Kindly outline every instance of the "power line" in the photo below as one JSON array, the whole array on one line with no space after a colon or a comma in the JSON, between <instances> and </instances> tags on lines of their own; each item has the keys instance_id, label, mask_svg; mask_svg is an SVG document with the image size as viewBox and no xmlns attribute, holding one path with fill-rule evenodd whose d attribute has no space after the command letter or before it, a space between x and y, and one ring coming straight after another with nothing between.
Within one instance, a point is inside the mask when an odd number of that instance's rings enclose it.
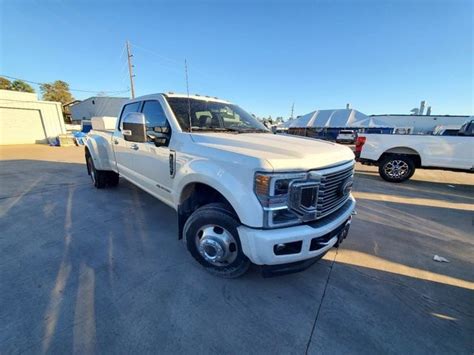
<instances>
[{"instance_id":1,"label":"power line","mask_svg":"<svg viewBox=\"0 0 474 355\"><path fill-rule=\"evenodd\" d=\"M162 55L157 53L156 52L138 45L134 43L130 43L131 46L142 50L151 54L166 61L171 62L176 65L181 67L181 62L175 59L168 57Z\"/></svg>"},{"instance_id":2,"label":"power line","mask_svg":"<svg viewBox=\"0 0 474 355\"><path fill-rule=\"evenodd\" d=\"M123 90L108 91L100 90L83 90L79 89L69 88L70 91L82 92L87 93L96 93L100 92L110 94L115 93L115 94L128 92L131 89ZM17 80L25 82L32 84L39 85L47 84L49 83L34 82L36 81L27 80L14 77L6 75L0 74L0 76L6 78L14 80Z\"/></svg>"}]
</instances>

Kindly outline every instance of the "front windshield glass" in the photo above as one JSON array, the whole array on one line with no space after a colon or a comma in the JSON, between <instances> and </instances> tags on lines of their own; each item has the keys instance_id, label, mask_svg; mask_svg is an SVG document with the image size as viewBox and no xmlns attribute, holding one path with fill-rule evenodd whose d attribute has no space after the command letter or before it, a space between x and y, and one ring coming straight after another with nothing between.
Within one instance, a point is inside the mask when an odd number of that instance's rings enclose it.
<instances>
[{"instance_id":1,"label":"front windshield glass","mask_svg":"<svg viewBox=\"0 0 474 355\"><path fill-rule=\"evenodd\" d=\"M174 97L170 98L168 96L167 100L183 131L189 131L189 110L191 114L192 130L197 131L233 131L241 133L250 132L269 132L267 128L254 117L239 107L235 105L220 102L200 100L183 97L178 98Z\"/></svg>"}]
</instances>

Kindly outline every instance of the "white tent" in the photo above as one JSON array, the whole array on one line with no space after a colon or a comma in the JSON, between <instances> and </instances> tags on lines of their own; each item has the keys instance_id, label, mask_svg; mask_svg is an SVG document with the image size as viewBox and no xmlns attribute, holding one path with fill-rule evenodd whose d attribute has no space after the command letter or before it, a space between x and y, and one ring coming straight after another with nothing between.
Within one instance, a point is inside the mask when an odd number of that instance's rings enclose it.
<instances>
[{"instance_id":1,"label":"white tent","mask_svg":"<svg viewBox=\"0 0 474 355\"><path fill-rule=\"evenodd\" d=\"M360 125L356 125L357 122L363 122L369 118L365 114L353 109L341 109L337 110L317 110L300 117L290 122L289 128L312 128L316 127L320 128L325 127L341 128L350 127L361 127Z\"/></svg>"},{"instance_id":2,"label":"white tent","mask_svg":"<svg viewBox=\"0 0 474 355\"><path fill-rule=\"evenodd\" d=\"M290 119L285 122L281 123L279 126L279 128L283 128L286 129L290 127L290 126L294 121L294 119Z\"/></svg>"},{"instance_id":3,"label":"white tent","mask_svg":"<svg viewBox=\"0 0 474 355\"><path fill-rule=\"evenodd\" d=\"M394 125L393 124L387 123L382 120L378 119L375 117L366 117L366 118L353 122L353 124L349 127L368 127L370 128L375 127L394 127Z\"/></svg>"}]
</instances>

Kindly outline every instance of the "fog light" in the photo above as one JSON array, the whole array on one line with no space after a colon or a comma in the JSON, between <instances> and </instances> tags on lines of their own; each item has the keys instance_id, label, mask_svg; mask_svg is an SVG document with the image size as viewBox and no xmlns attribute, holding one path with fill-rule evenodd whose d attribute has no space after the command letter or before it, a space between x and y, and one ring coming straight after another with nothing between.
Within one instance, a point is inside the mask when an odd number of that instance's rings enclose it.
<instances>
[{"instance_id":1,"label":"fog light","mask_svg":"<svg viewBox=\"0 0 474 355\"><path fill-rule=\"evenodd\" d=\"M297 241L295 242L283 243L274 245L273 250L276 256L277 255L283 255L296 254L301 252L302 245L302 241Z\"/></svg>"},{"instance_id":2,"label":"fog light","mask_svg":"<svg viewBox=\"0 0 474 355\"><path fill-rule=\"evenodd\" d=\"M275 250L277 253L283 250L286 246L285 244L278 244L275 246Z\"/></svg>"}]
</instances>

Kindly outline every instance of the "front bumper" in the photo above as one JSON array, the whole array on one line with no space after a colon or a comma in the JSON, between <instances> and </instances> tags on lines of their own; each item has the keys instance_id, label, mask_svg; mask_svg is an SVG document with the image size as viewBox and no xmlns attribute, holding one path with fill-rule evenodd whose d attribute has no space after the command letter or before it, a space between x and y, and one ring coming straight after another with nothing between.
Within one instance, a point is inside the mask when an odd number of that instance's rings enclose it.
<instances>
[{"instance_id":1,"label":"front bumper","mask_svg":"<svg viewBox=\"0 0 474 355\"><path fill-rule=\"evenodd\" d=\"M238 230L243 252L254 264L261 265L274 265L291 263L318 257L341 241L341 232L347 233L352 215L356 205L355 199L351 196L347 202L338 210L326 218L307 224L291 227L267 230L257 229L244 226L238 227ZM283 245L288 245L289 242L294 252L287 252L279 255L277 249Z\"/></svg>"}]
</instances>

